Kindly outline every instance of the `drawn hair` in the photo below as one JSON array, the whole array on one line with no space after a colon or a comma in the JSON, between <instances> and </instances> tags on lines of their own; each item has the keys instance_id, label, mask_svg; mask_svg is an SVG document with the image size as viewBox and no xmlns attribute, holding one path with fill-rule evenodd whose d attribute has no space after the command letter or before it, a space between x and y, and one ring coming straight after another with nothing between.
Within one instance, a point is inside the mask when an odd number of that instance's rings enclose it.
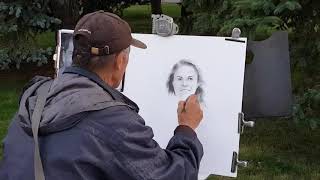
<instances>
[{"instance_id":1,"label":"drawn hair","mask_svg":"<svg viewBox=\"0 0 320 180\"><path fill-rule=\"evenodd\" d=\"M170 73L166 84L168 91L169 94L173 94L176 95L174 91L173 83L174 77L174 75L178 69L182 66L188 66L192 67L195 71L198 77L198 86L195 93L198 96L199 102L203 102L204 91L202 87L203 83L202 77L199 69L196 65L190 62L190 60L184 59L182 59L173 66Z\"/></svg>"}]
</instances>

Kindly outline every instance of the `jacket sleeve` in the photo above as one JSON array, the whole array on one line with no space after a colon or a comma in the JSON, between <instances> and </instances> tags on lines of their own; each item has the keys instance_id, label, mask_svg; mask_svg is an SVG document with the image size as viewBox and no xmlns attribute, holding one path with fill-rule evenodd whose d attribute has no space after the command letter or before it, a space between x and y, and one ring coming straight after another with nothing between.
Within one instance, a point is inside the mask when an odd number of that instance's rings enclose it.
<instances>
[{"instance_id":1,"label":"jacket sleeve","mask_svg":"<svg viewBox=\"0 0 320 180\"><path fill-rule=\"evenodd\" d=\"M102 122L101 127L104 133L98 136L103 143L105 149L112 149L114 157L112 162L114 170L110 175L115 177L109 177L112 179L119 179L119 172L122 178L126 179L147 180L194 180L198 179L199 164L203 154L203 149L201 144L197 137L196 133L190 128L186 126L178 126L175 130L174 135L169 142L166 149L162 149L157 142L153 140L153 132L151 128L145 125L144 121L138 114L123 107L111 107L107 112L101 113L105 115L101 116L97 115L95 119ZM110 163L110 158L108 158L108 162ZM110 171L110 169L106 169L105 171Z\"/></svg>"}]
</instances>

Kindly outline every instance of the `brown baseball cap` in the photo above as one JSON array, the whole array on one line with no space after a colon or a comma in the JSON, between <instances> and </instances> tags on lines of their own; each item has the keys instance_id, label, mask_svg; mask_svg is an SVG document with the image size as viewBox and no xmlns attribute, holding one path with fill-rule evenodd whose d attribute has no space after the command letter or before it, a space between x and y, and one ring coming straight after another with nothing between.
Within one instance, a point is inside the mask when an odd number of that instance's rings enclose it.
<instances>
[{"instance_id":1,"label":"brown baseball cap","mask_svg":"<svg viewBox=\"0 0 320 180\"><path fill-rule=\"evenodd\" d=\"M78 22L73 33L74 37L74 50L76 54L80 53L84 53L99 56L103 56L113 54L119 52L124 49L131 45L139 48L146 49L147 47L144 43L136 39L132 38L131 33L131 29L127 22L123 20L117 15L100 10L86 15L81 18ZM77 42L77 40L85 37L85 41Z\"/></svg>"}]
</instances>

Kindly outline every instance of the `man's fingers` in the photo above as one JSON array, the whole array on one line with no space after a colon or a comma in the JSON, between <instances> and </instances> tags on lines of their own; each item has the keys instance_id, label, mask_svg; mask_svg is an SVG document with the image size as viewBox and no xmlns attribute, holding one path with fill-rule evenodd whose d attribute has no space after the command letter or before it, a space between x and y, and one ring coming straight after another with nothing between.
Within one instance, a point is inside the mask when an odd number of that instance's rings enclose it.
<instances>
[{"instance_id":1,"label":"man's fingers","mask_svg":"<svg viewBox=\"0 0 320 180\"><path fill-rule=\"evenodd\" d=\"M184 110L185 106L185 101L179 101L178 106L177 112L180 113Z\"/></svg>"},{"instance_id":2,"label":"man's fingers","mask_svg":"<svg viewBox=\"0 0 320 180\"><path fill-rule=\"evenodd\" d=\"M185 107L186 105L186 110L187 108L188 110L189 106L199 105L200 106L197 96L198 95L194 95L194 94L188 97Z\"/></svg>"},{"instance_id":3,"label":"man's fingers","mask_svg":"<svg viewBox=\"0 0 320 180\"><path fill-rule=\"evenodd\" d=\"M197 95L193 94L192 96L191 94L189 98L190 102L191 103L198 103L198 99Z\"/></svg>"}]
</instances>

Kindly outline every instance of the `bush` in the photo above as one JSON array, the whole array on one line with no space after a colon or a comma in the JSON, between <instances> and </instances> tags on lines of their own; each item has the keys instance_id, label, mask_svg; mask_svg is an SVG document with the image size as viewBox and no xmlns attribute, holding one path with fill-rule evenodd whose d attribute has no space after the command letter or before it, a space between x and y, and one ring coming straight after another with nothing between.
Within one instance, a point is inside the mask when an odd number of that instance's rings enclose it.
<instances>
[{"instance_id":1,"label":"bush","mask_svg":"<svg viewBox=\"0 0 320 180\"><path fill-rule=\"evenodd\" d=\"M294 116L293 116L296 123L304 124L309 126L313 129L318 128L320 125L320 110L319 112L320 106L320 90L318 89L308 89L306 92L301 95L296 97L296 102L294 108Z\"/></svg>"},{"instance_id":2,"label":"bush","mask_svg":"<svg viewBox=\"0 0 320 180\"><path fill-rule=\"evenodd\" d=\"M7 69L13 66L19 68L21 62L25 61L30 62L35 62L40 65L47 62L47 57L52 55L52 48L45 49L39 48L36 43L36 36L40 33L50 30L54 30L61 22L60 20L54 17L48 15L49 11L47 8L45 3L41 3L37 1L26 0L21 0L19 1L8 1L0 2L0 21L2 22L0 26L0 41L1 39L0 48L1 46L0 55L0 69Z\"/></svg>"},{"instance_id":3,"label":"bush","mask_svg":"<svg viewBox=\"0 0 320 180\"><path fill-rule=\"evenodd\" d=\"M83 8L83 14L85 14L98 10L104 10L108 12L112 12L119 15L119 16L123 16L123 10L128 7L131 5L129 4L133 4L136 2L129 0L125 0L119 1L121 0L107 0L109 1L101 0L97 0L92 3L92 1L83 1L83 4L81 5Z\"/></svg>"},{"instance_id":4,"label":"bush","mask_svg":"<svg viewBox=\"0 0 320 180\"><path fill-rule=\"evenodd\" d=\"M291 67L293 82L293 89L296 99L294 107L295 108L294 119L298 122L302 122L309 125L314 128L320 123L319 113L320 109L318 105L311 105L309 104L319 103L320 85L320 1L302 0L220 0L213 1L200 0L184 0L183 5L189 13L180 19L182 32L188 34L207 35L230 36L233 28L238 26L242 31L242 35L252 40L261 40L267 38L275 31L284 30L289 32L290 44Z\"/></svg>"},{"instance_id":5,"label":"bush","mask_svg":"<svg viewBox=\"0 0 320 180\"><path fill-rule=\"evenodd\" d=\"M0 69L17 68L19 69L22 62L34 62L40 65L47 63L48 59L52 57L54 47L42 48L37 44L36 37L43 32L50 31L54 32L58 29L63 28L68 28L73 29L78 19L83 15L100 9L122 15L123 9L130 5L131 1L121 1L117 0L105 1L100 0L98 1L86 1L72 0L68 1L62 0L5 0L0 2L0 22L1 20L0 29Z\"/></svg>"}]
</instances>

